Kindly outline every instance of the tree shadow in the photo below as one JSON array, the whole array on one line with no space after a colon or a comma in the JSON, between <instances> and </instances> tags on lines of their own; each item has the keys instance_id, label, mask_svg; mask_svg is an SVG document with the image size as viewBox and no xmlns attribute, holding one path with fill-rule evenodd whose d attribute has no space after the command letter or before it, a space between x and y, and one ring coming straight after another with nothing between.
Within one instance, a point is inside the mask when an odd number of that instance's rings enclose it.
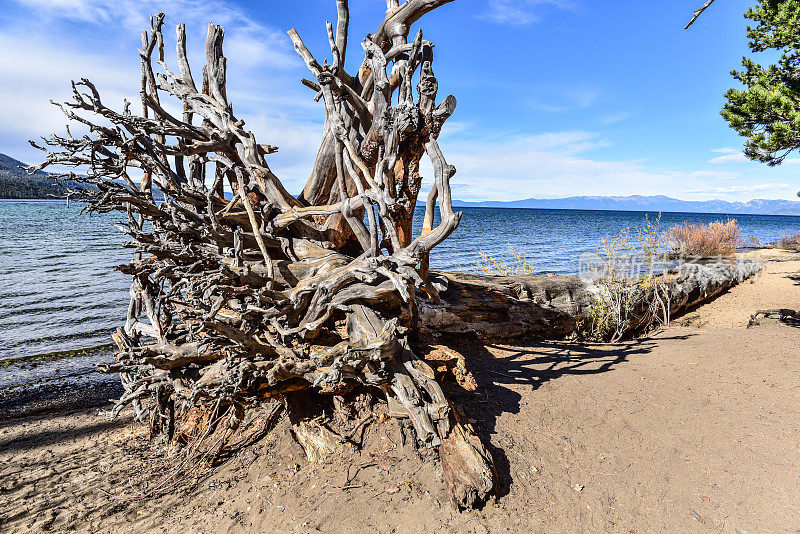
<instances>
[{"instance_id":1,"label":"tree shadow","mask_svg":"<svg viewBox=\"0 0 800 534\"><path fill-rule=\"evenodd\" d=\"M108 431L116 429L125 425L129 422L120 418L112 420L105 420L88 425L66 431L63 429L57 429L27 434L14 439L0 442L0 449L7 453L30 449L34 447L50 447L69 440L74 440L100 433L104 431Z\"/></svg>"},{"instance_id":2,"label":"tree shadow","mask_svg":"<svg viewBox=\"0 0 800 534\"><path fill-rule=\"evenodd\" d=\"M788 317L783 317L779 319L782 324L796 328L800 328L800 316L796 315L792 317L786 316Z\"/></svg>"},{"instance_id":3,"label":"tree shadow","mask_svg":"<svg viewBox=\"0 0 800 534\"><path fill-rule=\"evenodd\" d=\"M124 392L120 380L115 380L99 380L90 382L86 384L72 384L59 381L45 382L34 382L0 390L0 429L9 426L15 426L20 419L47 419L56 414L61 414L73 411L77 411L92 407L109 406L109 399L119 398Z\"/></svg>"},{"instance_id":4,"label":"tree shadow","mask_svg":"<svg viewBox=\"0 0 800 534\"><path fill-rule=\"evenodd\" d=\"M633 355L647 354L653 350L657 340L651 338L639 339L616 344L595 344L570 341L541 341L515 346L484 343L473 336L465 336L457 340L448 341L443 344L458 353L463 359L463 365L453 361L445 363L449 369L442 378L442 385L448 397L461 405L472 423L476 432L492 454L498 474L499 482L497 496L502 497L508 494L513 483L509 460L503 448L496 442L498 418L504 413L519 414L522 396L518 390L526 387L535 391L547 383L567 375L595 375L610 371L623 364ZM457 381L453 369L464 366L473 379L474 390L465 388L463 379ZM658 339L687 339L691 334L663 337Z\"/></svg>"}]
</instances>

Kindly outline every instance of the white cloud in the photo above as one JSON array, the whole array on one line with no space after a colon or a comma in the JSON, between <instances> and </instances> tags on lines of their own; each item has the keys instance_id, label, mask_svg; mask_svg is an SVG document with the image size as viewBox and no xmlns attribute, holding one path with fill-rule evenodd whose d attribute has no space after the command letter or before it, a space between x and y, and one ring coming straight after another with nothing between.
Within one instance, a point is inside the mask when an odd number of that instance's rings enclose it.
<instances>
[{"instance_id":1,"label":"white cloud","mask_svg":"<svg viewBox=\"0 0 800 534\"><path fill-rule=\"evenodd\" d=\"M64 100L72 93L68 81L88 77L101 89L104 101L109 105L115 106L122 103L123 98L134 99L138 97L138 82L139 74L136 69L137 60L128 64L132 68L125 69L121 64L99 56L72 49L67 46L57 47L31 41L23 37L0 34L0 48L14 52L0 55L0 72L4 72L0 84L0 130L4 136L38 136L62 128L66 121L64 115L50 103L49 99Z\"/></svg>"},{"instance_id":2,"label":"white cloud","mask_svg":"<svg viewBox=\"0 0 800 534\"><path fill-rule=\"evenodd\" d=\"M778 195L782 195L787 192L795 192L798 186L793 186L787 183L762 183L764 184L744 185L737 185L721 187L712 187L686 192L690 194L732 194L730 193L745 194L762 193L767 192Z\"/></svg>"},{"instance_id":3,"label":"white cloud","mask_svg":"<svg viewBox=\"0 0 800 534\"><path fill-rule=\"evenodd\" d=\"M193 73L200 76L207 20L225 24L229 77L229 95L237 115L245 120L260 142L279 146L279 153L269 156L269 164L291 192L299 192L311 170L321 136L323 112L321 104L312 101L313 94L297 82L299 77L308 75L282 32L254 23L246 13L219 0L115 0L17 0L28 7L24 15L37 25L35 33L25 24L0 23L0 73L0 151L31 163L41 156L28 147L25 140L61 130L66 119L47 101L51 98L62 100L69 96L69 80L85 76L95 81L107 105L120 109L123 97L137 103L139 79L138 32L147 25L149 12L163 10L185 16ZM578 131L510 135L504 132L488 133L486 128L471 122L448 122L440 142L448 161L459 168L452 185L455 197L463 200L510 199L580 195L666 194L675 197L702 199L711 195L733 200L747 200L756 192L791 198L799 187L788 170L734 165L686 172L653 166L641 160L602 160L599 150L609 146L609 142L596 132ZM572 8L574 3L556 0L516 2L496 0L488 5L497 23L517 12L517 21L532 21L540 7ZM569 108L593 106L599 92L580 88L571 92L554 90L562 98L554 105ZM714 150L713 162L739 163L742 149L728 147ZM167 62L174 67L174 21L170 21L165 31ZM597 123L604 126L627 118L626 112L600 116ZM421 169L429 185L433 170L426 161ZM105 26L111 21L123 28L110 36ZM785 164L800 163L796 157ZM83 39L69 38L79 33Z\"/></svg>"},{"instance_id":4,"label":"white cloud","mask_svg":"<svg viewBox=\"0 0 800 534\"><path fill-rule=\"evenodd\" d=\"M117 29L121 26L132 35L137 36L144 29L149 28L150 16L161 11L167 14L164 35L168 39L174 36L174 22L169 19L179 14L180 22L186 23L188 36L204 36L208 22L213 22L233 31L226 34L226 50L230 57L236 57L238 61L250 65L265 64L269 65L286 66L294 63L295 57L286 35L282 32L257 23L244 11L231 3L219 0L16 0L36 12L37 18L52 28L63 19L96 25L106 29L97 31L106 40L111 40L116 36L108 29Z\"/></svg>"},{"instance_id":5,"label":"white cloud","mask_svg":"<svg viewBox=\"0 0 800 534\"><path fill-rule=\"evenodd\" d=\"M744 154L741 149L729 147L724 147L715 149L710 152L721 154L723 155L714 157L709 160L709 163L714 164L736 164L750 161Z\"/></svg>"},{"instance_id":6,"label":"white cloud","mask_svg":"<svg viewBox=\"0 0 800 534\"><path fill-rule=\"evenodd\" d=\"M486 11L484 12L483 17L498 24L515 25L527 25L540 20L540 14L543 8L548 7L553 7L561 9L574 9L578 3L574 0L489 0Z\"/></svg>"},{"instance_id":7,"label":"white cloud","mask_svg":"<svg viewBox=\"0 0 800 534\"><path fill-rule=\"evenodd\" d=\"M174 25L180 20L186 23L190 61L195 77L199 79L204 59L204 46L207 24L212 20L226 27L225 52L228 62L228 94L238 118L243 118L260 142L279 146L279 153L270 157L270 163L280 177L286 171L287 188L298 193L310 170L320 138L323 113L322 104L313 102L313 94L299 83L299 77L307 74L284 32L252 22L248 14L226 2L214 0L17 0L27 8L20 15L34 21L35 31L21 24L0 23L0 73L0 151L27 162L37 161L42 155L27 145L27 140L62 131L67 119L48 100L64 101L71 95L69 81L86 77L96 84L106 105L120 110L125 97L137 107L140 78L138 51L140 31L149 26L149 14L162 10L169 14L164 28L166 63L176 70ZM168 96L163 102L168 109L177 110L178 102ZM170 13L180 13L180 19L171 20ZM31 30L37 35L31 40Z\"/></svg>"},{"instance_id":8,"label":"white cloud","mask_svg":"<svg viewBox=\"0 0 800 534\"><path fill-rule=\"evenodd\" d=\"M217 24L257 27L243 11L230 3L216 0L47 0L17 0L17 2L37 12L40 17L51 19L70 19L95 24L110 23L121 24L131 29L140 30L149 25L149 15L159 12L172 13L180 13L182 20L188 22L200 21L206 23L213 20Z\"/></svg>"},{"instance_id":9,"label":"white cloud","mask_svg":"<svg viewBox=\"0 0 800 534\"><path fill-rule=\"evenodd\" d=\"M710 198L729 200L750 200L754 193L781 198L792 198L798 185L774 182L774 169L761 168L762 175L756 175L759 169L749 170L747 175L737 169L679 171L650 164L642 160L604 160L591 153L610 145L600 134L589 132L559 132L530 136L490 135L482 139L470 139L448 134L446 125L440 144L448 161L456 166L458 171L452 180L453 197L463 200L516 200L526 198L554 198L578 195L622 196L635 194L648 195L665 195L688 200L706 200ZM421 169L429 185L432 169L427 161Z\"/></svg>"},{"instance_id":10,"label":"white cloud","mask_svg":"<svg viewBox=\"0 0 800 534\"><path fill-rule=\"evenodd\" d=\"M708 163L717 164L744 163L750 161L743 153L737 153L733 154L727 154L720 156L715 157L710 159Z\"/></svg>"}]
</instances>

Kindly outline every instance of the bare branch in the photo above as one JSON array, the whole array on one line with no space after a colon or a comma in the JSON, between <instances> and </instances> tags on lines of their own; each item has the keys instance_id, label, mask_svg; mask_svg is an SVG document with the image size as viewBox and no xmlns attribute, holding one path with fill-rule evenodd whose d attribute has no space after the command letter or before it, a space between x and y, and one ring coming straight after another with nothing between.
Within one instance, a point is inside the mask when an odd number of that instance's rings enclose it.
<instances>
[{"instance_id":1,"label":"bare branch","mask_svg":"<svg viewBox=\"0 0 800 534\"><path fill-rule=\"evenodd\" d=\"M691 19L686 25L683 29L687 29L693 25L693 24L699 17L715 0L707 0L701 7L695 10Z\"/></svg>"}]
</instances>

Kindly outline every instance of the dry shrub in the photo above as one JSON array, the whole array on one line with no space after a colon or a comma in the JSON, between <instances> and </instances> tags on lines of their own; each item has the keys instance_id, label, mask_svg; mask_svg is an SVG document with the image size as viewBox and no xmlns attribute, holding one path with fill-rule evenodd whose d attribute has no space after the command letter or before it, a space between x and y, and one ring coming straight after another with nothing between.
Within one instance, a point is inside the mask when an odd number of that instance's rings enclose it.
<instances>
[{"instance_id":1,"label":"dry shrub","mask_svg":"<svg viewBox=\"0 0 800 534\"><path fill-rule=\"evenodd\" d=\"M512 246L509 250L514 260L514 264L509 265L507 262L498 259L488 254L482 250L478 251L481 259L476 263L476 274L495 276L533 275L535 271L533 264L529 262L518 249Z\"/></svg>"},{"instance_id":2,"label":"dry shrub","mask_svg":"<svg viewBox=\"0 0 800 534\"><path fill-rule=\"evenodd\" d=\"M725 222L715 221L706 225L686 222L680 225L675 225L667 231L665 237L671 252L675 254L694 255L706 257L733 254L742 243L742 233L735 219L729 219Z\"/></svg>"},{"instance_id":3,"label":"dry shrub","mask_svg":"<svg viewBox=\"0 0 800 534\"><path fill-rule=\"evenodd\" d=\"M790 250L800 250L800 230L792 233L788 233L783 236L778 240L773 243L774 247Z\"/></svg>"},{"instance_id":4,"label":"dry shrub","mask_svg":"<svg viewBox=\"0 0 800 534\"><path fill-rule=\"evenodd\" d=\"M646 215L643 224L632 229L628 227L623 228L617 236L605 236L597 247L597 255L603 260L604 270L601 277L596 281L591 304L586 313L578 320L577 336L587 340L617 342L635 326L646 330L658 324L668 325L669 321L669 306L665 275L657 272L657 263L665 250L664 235L660 230L661 213L653 219Z\"/></svg>"},{"instance_id":5,"label":"dry shrub","mask_svg":"<svg viewBox=\"0 0 800 534\"><path fill-rule=\"evenodd\" d=\"M763 245L758 237L754 235L744 235L740 245L742 248L751 249L756 249L765 248L765 245Z\"/></svg>"}]
</instances>

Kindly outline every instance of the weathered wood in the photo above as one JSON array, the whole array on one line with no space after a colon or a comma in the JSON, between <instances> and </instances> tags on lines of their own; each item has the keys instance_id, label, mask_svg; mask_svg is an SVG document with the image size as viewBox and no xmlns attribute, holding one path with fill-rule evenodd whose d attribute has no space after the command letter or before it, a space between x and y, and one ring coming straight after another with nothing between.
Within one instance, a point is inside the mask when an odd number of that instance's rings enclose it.
<instances>
[{"instance_id":1,"label":"weathered wood","mask_svg":"<svg viewBox=\"0 0 800 534\"><path fill-rule=\"evenodd\" d=\"M596 298L602 298L603 281L595 281L575 276L543 275L535 276L493 276L434 272L428 279L437 288L440 302L431 302L423 292L417 293L421 327L425 333L441 336L458 336L469 332L484 342L519 339L563 339L576 334L580 319L586 319ZM665 290L670 316L674 316L716 296L733 286L757 274L763 266L761 262L743 261L729 261L704 264L687 263L667 277ZM640 302L634 310L629 328L634 331L643 327L648 319L648 302Z\"/></svg>"},{"instance_id":2,"label":"weathered wood","mask_svg":"<svg viewBox=\"0 0 800 534\"><path fill-rule=\"evenodd\" d=\"M438 335L459 335L471 332L484 342L525 337L540 338L564 338L574 333L580 308L590 303L589 286L578 277L556 276L490 276L456 273L430 273L429 280L438 290L440 302L432 302L420 296L419 303L421 328Z\"/></svg>"},{"instance_id":3,"label":"weathered wood","mask_svg":"<svg viewBox=\"0 0 800 534\"><path fill-rule=\"evenodd\" d=\"M691 20L685 25L684 29L687 29L693 25L694 23L707 8L710 7L714 0L707 0L704 4L694 11Z\"/></svg>"},{"instance_id":4,"label":"weathered wood","mask_svg":"<svg viewBox=\"0 0 800 534\"><path fill-rule=\"evenodd\" d=\"M415 291L426 284L416 269L429 255L457 226L461 215L452 211L449 182L456 169L447 163L436 139L456 105L451 95L436 106L439 84L433 74L433 45L419 33L408 43L409 25L448 0L411 0L392 3L376 33L363 39L364 60L357 76L345 72L350 8L346 0L337 0L337 25L326 24L331 60L318 61L293 28L288 35L314 78L303 82L324 105L325 127L315 167L300 199L289 194L266 160L277 148L257 142L227 98L223 27L209 23L201 85L196 84L189 65L184 25L176 27L177 72L171 71L164 56L163 14L155 15L142 38L141 114L107 108L94 84L86 78L72 84L72 100L58 105L69 120L91 129L91 136L52 135L36 146L46 152L45 162L30 168L31 172L54 166L79 169L57 175L88 186L70 193L86 201L90 212L120 211L128 220L118 227L130 237L135 259L118 269L132 277L131 296L124 327L115 333L117 363L104 369L120 373L125 392L111 414L132 403L140 420L149 418L154 429L172 434L174 413L183 436L188 424L204 426L196 435L217 441L215 456L242 422L245 407L279 398L285 400L295 435L313 461L339 449L332 433L311 416L296 419L298 391L310 389L324 395L339 395L357 388L380 388L406 407L421 443L432 448L451 438L453 425L447 400L426 365L412 351L407 339L417 325ZM432 161L441 222L436 228L427 223L424 235L412 236L411 219L421 185L420 160L426 156ZM183 110L180 117L172 115L162 100L169 97ZM411 84L416 72L420 72L416 95ZM137 185L129 176L141 174L145 178ZM225 201L227 186L236 198ZM154 198L154 184L164 199Z\"/></svg>"},{"instance_id":5,"label":"weathered wood","mask_svg":"<svg viewBox=\"0 0 800 534\"><path fill-rule=\"evenodd\" d=\"M444 480L448 488L451 500L458 510L478 507L485 503L492 494L497 485L497 475L492 458L485 446L474 432L459 409L453 408L451 417L452 430L444 440L439 448Z\"/></svg>"}]
</instances>

